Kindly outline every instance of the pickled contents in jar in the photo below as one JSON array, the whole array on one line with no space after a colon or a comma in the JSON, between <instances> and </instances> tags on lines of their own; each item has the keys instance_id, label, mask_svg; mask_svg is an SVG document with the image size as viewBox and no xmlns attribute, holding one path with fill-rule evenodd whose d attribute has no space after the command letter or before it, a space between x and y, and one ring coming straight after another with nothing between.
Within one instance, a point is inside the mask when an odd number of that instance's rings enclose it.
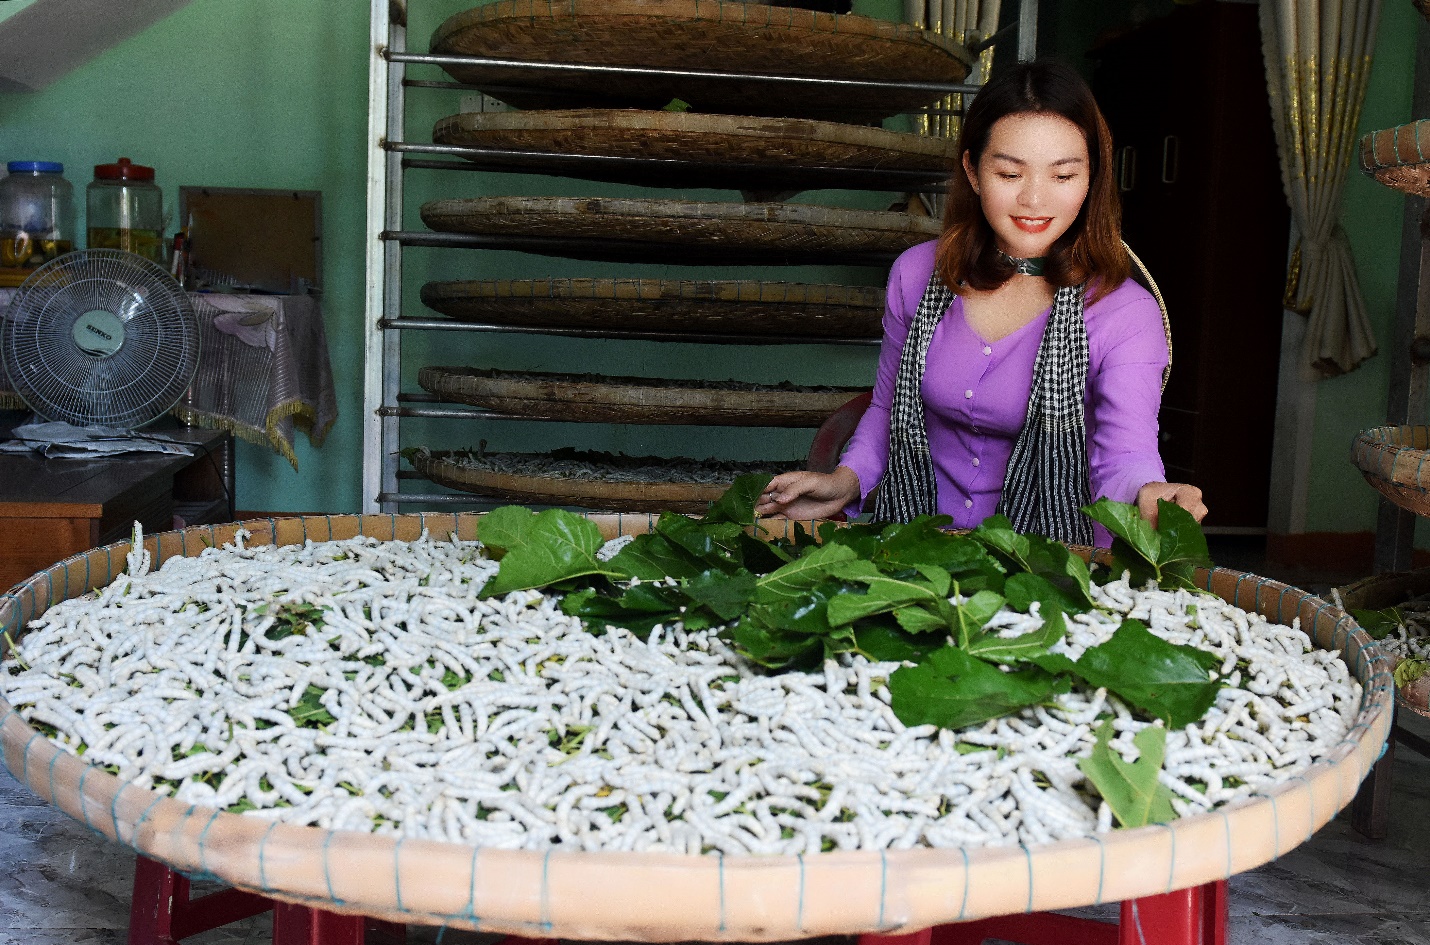
<instances>
[{"instance_id":1,"label":"pickled contents in jar","mask_svg":"<svg viewBox=\"0 0 1430 945\"><path fill-rule=\"evenodd\" d=\"M69 240L46 238L36 238L25 232L19 232L0 236L0 266L14 268L35 268L73 250L73 243Z\"/></svg>"},{"instance_id":2,"label":"pickled contents in jar","mask_svg":"<svg viewBox=\"0 0 1430 945\"><path fill-rule=\"evenodd\" d=\"M162 232L149 229L106 227L88 227L88 248L119 249L137 254L157 263L164 263Z\"/></svg>"}]
</instances>

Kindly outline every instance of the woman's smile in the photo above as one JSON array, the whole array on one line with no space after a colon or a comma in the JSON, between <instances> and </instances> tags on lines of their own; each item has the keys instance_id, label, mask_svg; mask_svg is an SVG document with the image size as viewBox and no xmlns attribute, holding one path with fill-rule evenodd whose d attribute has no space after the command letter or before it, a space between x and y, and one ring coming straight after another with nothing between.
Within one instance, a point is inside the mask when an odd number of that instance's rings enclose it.
<instances>
[{"instance_id":1,"label":"woman's smile","mask_svg":"<svg viewBox=\"0 0 1430 945\"><path fill-rule=\"evenodd\" d=\"M1052 217L1013 217L1013 223L1025 232L1032 234L1039 234L1045 232L1052 222Z\"/></svg>"}]
</instances>

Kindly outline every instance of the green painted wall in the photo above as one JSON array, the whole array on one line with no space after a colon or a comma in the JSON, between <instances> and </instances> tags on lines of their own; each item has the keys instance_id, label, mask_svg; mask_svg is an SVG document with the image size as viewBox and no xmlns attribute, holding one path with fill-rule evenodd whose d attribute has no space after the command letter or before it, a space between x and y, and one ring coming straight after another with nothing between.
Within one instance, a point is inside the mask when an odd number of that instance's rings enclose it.
<instances>
[{"instance_id":1,"label":"green painted wall","mask_svg":"<svg viewBox=\"0 0 1430 945\"><path fill-rule=\"evenodd\" d=\"M37 1L35 0L5 0L7 1L0 5L0 23L28 7Z\"/></svg>"},{"instance_id":2,"label":"green painted wall","mask_svg":"<svg viewBox=\"0 0 1430 945\"><path fill-rule=\"evenodd\" d=\"M59 159L81 192L93 165L124 155L156 167L168 204L176 207L179 185L315 189L324 192L325 320L341 405L338 423L321 450L298 438L299 473L270 451L241 445L238 505L247 509L352 511L359 507L366 88L367 6L362 3L196 0L191 5L40 92L0 95L0 159ZM873 351L825 346L757 348L545 339L533 336L459 336L443 332L408 339L406 386L421 363L810 383L866 384L872 373ZM454 424L430 422L404 425L404 445L465 446L486 439L492 448L537 449L568 445L643 453L788 458L804 455L809 431L518 423ZM1345 459L1353 430L1378 422L1385 409L1384 357L1323 387L1317 426L1317 462L1311 528L1319 530L1362 530L1372 526L1374 500ZM502 278L618 275L663 278L733 277L880 284L882 271L825 267L731 270L590 263L499 252L418 249L407 255L407 311L420 315L416 292L427 278ZM1356 176L1347 188L1346 221L1383 348L1393 311L1400 203L1394 194ZM1387 4L1363 127L1377 128L1408 119L1415 14L1408 4ZM414 171L408 175L409 207L439 196L514 194L660 196L642 189L538 177ZM457 110L458 92L412 92L407 137L420 141L436 119ZM420 49L440 19L469 5L469 0L414 0L411 46ZM871 207L885 206L891 195L814 193L797 198L809 202ZM856 0L856 11L896 20L902 0ZM691 199L735 200L730 192L691 191Z\"/></svg>"},{"instance_id":3,"label":"green painted wall","mask_svg":"<svg viewBox=\"0 0 1430 945\"><path fill-rule=\"evenodd\" d=\"M312 451L303 435L298 438L299 473L276 454L241 443L237 505L243 509L357 509L361 358L362 253L367 22L365 6L331 0L316 2L198 0L37 93L0 94L0 159L60 160L80 196L95 164L114 161L120 154L154 167L168 206L177 213L179 185L313 189L323 191L327 328L341 403L338 424L323 449Z\"/></svg>"},{"instance_id":4,"label":"green painted wall","mask_svg":"<svg viewBox=\"0 0 1430 945\"><path fill-rule=\"evenodd\" d=\"M1309 492L1307 531L1362 531L1375 529L1377 496L1350 461L1351 444L1356 431L1385 423L1389 364L1396 300L1403 204L1401 195L1356 171L1351 172L1345 188L1342 223L1352 246L1360 283L1375 331L1380 354L1352 374L1322 382L1318 388L1313 467ZM1373 68L1360 124L1360 134L1394 126L1423 116L1411 115L1416 35L1425 25L1410 2L1384 2Z\"/></svg>"}]
</instances>

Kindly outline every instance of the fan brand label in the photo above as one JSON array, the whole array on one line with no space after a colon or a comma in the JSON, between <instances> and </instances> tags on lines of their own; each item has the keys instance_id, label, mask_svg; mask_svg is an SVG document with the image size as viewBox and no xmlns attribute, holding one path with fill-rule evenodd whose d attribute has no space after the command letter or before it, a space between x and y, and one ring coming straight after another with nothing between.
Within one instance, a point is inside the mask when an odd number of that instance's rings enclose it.
<instances>
[{"instance_id":1,"label":"fan brand label","mask_svg":"<svg viewBox=\"0 0 1430 945\"><path fill-rule=\"evenodd\" d=\"M103 309L94 309L83 314L76 320L71 332L71 336L76 346L85 354L95 358L107 358L117 353L124 345L125 331L123 321L113 313Z\"/></svg>"}]
</instances>

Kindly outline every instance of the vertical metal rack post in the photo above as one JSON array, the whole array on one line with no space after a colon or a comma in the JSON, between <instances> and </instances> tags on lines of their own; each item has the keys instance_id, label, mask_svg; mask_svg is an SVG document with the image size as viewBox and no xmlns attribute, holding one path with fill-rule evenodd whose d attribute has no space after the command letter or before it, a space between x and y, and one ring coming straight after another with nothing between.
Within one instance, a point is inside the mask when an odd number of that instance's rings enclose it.
<instances>
[{"instance_id":1,"label":"vertical metal rack post","mask_svg":"<svg viewBox=\"0 0 1430 945\"><path fill-rule=\"evenodd\" d=\"M385 414L382 406L395 402L400 387L401 333L381 330L378 323L387 313L399 310L401 299L402 246L382 238L383 231L401 228L403 197L401 154L387 149L387 142L402 139L405 115L404 64L389 60L389 51L406 51L406 0L371 0L369 67L369 112L367 150L366 279L364 317L364 359L362 512L366 514L385 510L378 500L380 494L397 491L398 452L398 417Z\"/></svg>"}]
</instances>

